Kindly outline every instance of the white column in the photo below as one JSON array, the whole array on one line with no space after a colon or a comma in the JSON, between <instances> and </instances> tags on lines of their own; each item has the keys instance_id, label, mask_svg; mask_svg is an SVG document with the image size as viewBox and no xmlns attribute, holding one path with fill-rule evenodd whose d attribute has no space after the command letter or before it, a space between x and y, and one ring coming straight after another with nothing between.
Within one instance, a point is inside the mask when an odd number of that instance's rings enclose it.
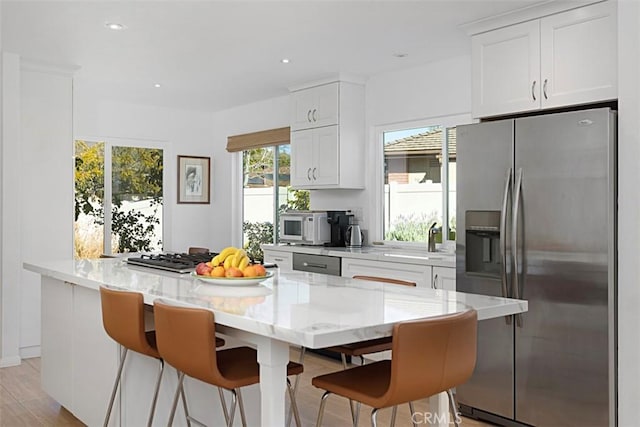
<instances>
[{"instance_id":1,"label":"white column","mask_svg":"<svg viewBox=\"0 0 640 427\"><path fill-rule=\"evenodd\" d=\"M20 59L18 55L2 52L2 151L0 157L2 174L0 179L2 183L1 194L2 194L1 213L2 230L0 295L1 299L0 318L1 331L0 352L0 367L19 365L21 360L19 355L20 307L21 253L21 203L19 173L21 161L20 138L21 138Z\"/></svg>"},{"instance_id":2,"label":"white column","mask_svg":"<svg viewBox=\"0 0 640 427\"><path fill-rule=\"evenodd\" d=\"M13 209L20 209L19 244L15 246L20 257L18 262L42 259L53 256L68 258L73 257L74 177L72 118L72 76L77 67L61 66L21 58L20 63L20 126L19 159L14 156L10 159L12 172L6 171L11 180L6 182L5 190L20 191L16 196L19 202ZM20 269L20 280L16 282L20 290L20 357L34 357L40 355L40 280L37 274Z\"/></svg>"},{"instance_id":3,"label":"white column","mask_svg":"<svg viewBox=\"0 0 640 427\"><path fill-rule=\"evenodd\" d=\"M618 5L618 90L619 97L618 160L619 195L618 200L618 371L618 409L618 426L627 426L636 425L638 421L637 409L640 398L640 389L637 384L640 377L640 341L637 336L640 323L640 312L637 308L640 304L640 264L638 260L640 256L640 200L637 187L640 180L640 140L638 132L640 125L640 86L637 81L640 70L640 4L634 0L619 0ZM610 425L615 425L611 419Z\"/></svg>"},{"instance_id":4,"label":"white column","mask_svg":"<svg viewBox=\"0 0 640 427\"><path fill-rule=\"evenodd\" d=\"M281 341L264 338L259 341L257 348L260 367L261 416L261 425L273 427L284 426L285 422L285 402L286 380L286 366L289 361L289 345Z\"/></svg>"},{"instance_id":5,"label":"white column","mask_svg":"<svg viewBox=\"0 0 640 427\"><path fill-rule=\"evenodd\" d=\"M428 402L429 406L429 413L424 416L426 417L416 418L416 420L427 421L429 426L443 427L447 427L450 425L449 420L453 421L453 415L449 415L448 402L448 398L447 393L443 392L429 398Z\"/></svg>"}]
</instances>

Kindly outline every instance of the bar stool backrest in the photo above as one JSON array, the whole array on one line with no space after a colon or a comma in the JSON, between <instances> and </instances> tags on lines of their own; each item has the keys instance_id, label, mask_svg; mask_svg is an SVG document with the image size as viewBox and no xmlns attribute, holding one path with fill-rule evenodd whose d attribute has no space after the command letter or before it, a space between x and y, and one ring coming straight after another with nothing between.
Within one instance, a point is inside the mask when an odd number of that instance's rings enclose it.
<instances>
[{"instance_id":1,"label":"bar stool backrest","mask_svg":"<svg viewBox=\"0 0 640 427\"><path fill-rule=\"evenodd\" d=\"M158 352L149 343L145 332L144 313L144 301L141 293L110 288L101 286L100 291L103 325L106 332L112 339L124 347L142 354L157 358L159 357Z\"/></svg>"},{"instance_id":2,"label":"bar stool backrest","mask_svg":"<svg viewBox=\"0 0 640 427\"><path fill-rule=\"evenodd\" d=\"M384 407L425 398L450 389L467 381L475 369L477 342L477 313L474 309L462 313L421 320L401 322L394 325L393 335L390 383L387 392L380 399L385 402Z\"/></svg>"},{"instance_id":3,"label":"bar stool backrest","mask_svg":"<svg viewBox=\"0 0 640 427\"><path fill-rule=\"evenodd\" d=\"M170 304L156 299L154 303L154 314L158 349L165 361L178 370L193 378L197 378L212 384L222 384L226 382L217 368L215 333L215 324L213 312L203 309L184 307Z\"/></svg>"}]
</instances>

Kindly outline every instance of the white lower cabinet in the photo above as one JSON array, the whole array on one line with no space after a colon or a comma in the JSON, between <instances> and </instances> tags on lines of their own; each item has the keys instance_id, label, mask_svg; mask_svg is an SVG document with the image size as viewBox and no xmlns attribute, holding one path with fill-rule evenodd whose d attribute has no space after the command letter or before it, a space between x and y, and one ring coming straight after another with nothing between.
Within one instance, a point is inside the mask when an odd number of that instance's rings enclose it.
<instances>
[{"instance_id":1,"label":"white lower cabinet","mask_svg":"<svg viewBox=\"0 0 640 427\"><path fill-rule=\"evenodd\" d=\"M292 262L293 254L290 252L279 251L271 250L263 250L265 263L272 263L276 264L281 271L293 271L293 260Z\"/></svg>"},{"instance_id":2,"label":"white lower cabinet","mask_svg":"<svg viewBox=\"0 0 640 427\"><path fill-rule=\"evenodd\" d=\"M432 287L435 289L441 289L455 291L456 289L456 268L440 267L433 267L432 282Z\"/></svg>"},{"instance_id":3,"label":"white lower cabinet","mask_svg":"<svg viewBox=\"0 0 640 427\"><path fill-rule=\"evenodd\" d=\"M395 263L348 258L342 258L342 277L352 277L355 275L364 275L411 281L416 282L416 285L422 287L431 287L432 273L432 267L424 265Z\"/></svg>"}]
</instances>

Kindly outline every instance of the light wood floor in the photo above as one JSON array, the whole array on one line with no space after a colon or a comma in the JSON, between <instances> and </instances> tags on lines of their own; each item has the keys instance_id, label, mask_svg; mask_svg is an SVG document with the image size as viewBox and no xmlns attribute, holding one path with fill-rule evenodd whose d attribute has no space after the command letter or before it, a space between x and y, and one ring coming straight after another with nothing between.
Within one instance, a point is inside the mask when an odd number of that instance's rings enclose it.
<instances>
[{"instance_id":1,"label":"light wood floor","mask_svg":"<svg viewBox=\"0 0 640 427\"><path fill-rule=\"evenodd\" d=\"M42 391L40 385L40 358L24 359L20 366L0 369L0 427L39 426L83 426L83 424ZM314 426L321 397L323 391L311 386L311 377L341 369L341 365L338 361L307 353L305 360L305 371L301 378L297 397L303 426ZM336 396L330 396L325 409L323 427L350 426L350 413L347 400ZM408 406L404 405L398 411L396 426L402 427L411 425ZM378 416L378 425L388 425L391 410L382 410ZM369 420L370 408L362 407L360 426L370 426ZM428 411L427 400L416 402L415 411L421 414ZM466 427L478 427L489 425L464 418L462 424ZM292 349L291 360L298 361L298 352ZM423 421L420 425L426 425Z\"/></svg>"}]
</instances>

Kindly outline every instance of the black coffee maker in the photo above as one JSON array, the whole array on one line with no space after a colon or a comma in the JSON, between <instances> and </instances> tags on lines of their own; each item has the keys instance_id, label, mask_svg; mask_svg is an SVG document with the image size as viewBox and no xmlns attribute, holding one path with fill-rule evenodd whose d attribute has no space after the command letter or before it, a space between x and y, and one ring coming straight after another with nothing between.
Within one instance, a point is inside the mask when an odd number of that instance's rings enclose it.
<instances>
[{"instance_id":1,"label":"black coffee maker","mask_svg":"<svg viewBox=\"0 0 640 427\"><path fill-rule=\"evenodd\" d=\"M346 231L350 224L354 215L350 214L350 211L327 211L327 221L331 226L331 241L325 245L327 246L334 247L345 247L346 243L345 239Z\"/></svg>"}]
</instances>

